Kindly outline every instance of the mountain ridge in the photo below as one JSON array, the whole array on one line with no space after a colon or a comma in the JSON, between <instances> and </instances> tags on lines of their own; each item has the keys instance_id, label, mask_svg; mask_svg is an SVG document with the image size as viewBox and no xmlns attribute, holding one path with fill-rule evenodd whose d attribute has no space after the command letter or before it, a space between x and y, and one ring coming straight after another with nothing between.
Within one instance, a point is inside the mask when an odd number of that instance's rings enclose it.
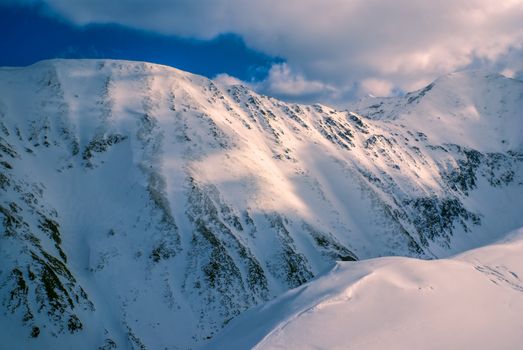
<instances>
[{"instance_id":1,"label":"mountain ridge","mask_svg":"<svg viewBox=\"0 0 523 350\"><path fill-rule=\"evenodd\" d=\"M503 232L523 226L519 213L523 189L523 156L517 135L523 124L519 107L523 99L523 89L496 87L494 96L484 95L488 108L512 122L507 138L480 121L472 109L460 111L472 126L460 132L472 134L471 138L436 129L432 134L411 115L426 115L436 120L453 106L435 109L437 99L424 107L433 90L399 111L410 118L374 120L365 108L340 112L326 106L291 104L257 94L242 86L222 86L210 80L168 67L140 62L101 60L52 60L25 68L0 70L0 128L2 219L0 294L5 311L0 323L13 330L13 345L34 348L64 344L86 348L189 348L205 341L246 309L260 304L325 272L338 260L351 260L390 255L402 255L423 258L443 257L496 240L492 232ZM461 102L471 100L466 89L457 88ZM491 136L480 149L474 148L485 135ZM484 110L473 105L481 118ZM511 96L500 103L499 96Z\"/></svg>"}]
</instances>

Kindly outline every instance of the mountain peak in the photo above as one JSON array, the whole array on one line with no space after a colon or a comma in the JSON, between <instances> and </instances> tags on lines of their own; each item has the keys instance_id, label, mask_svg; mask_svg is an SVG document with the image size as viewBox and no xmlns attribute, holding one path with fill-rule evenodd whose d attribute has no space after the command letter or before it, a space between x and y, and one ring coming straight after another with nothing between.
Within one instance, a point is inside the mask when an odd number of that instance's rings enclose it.
<instances>
[{"instance_id":1,"label":"mountain peak","mask_svg":"<svg viewBox=\"0 0 523 350\"><path fill-rule=\"evenodd\" d=\"M432 83L421 89L408 93L404 96L389 98L374 98L360 101L351 107L359 114L368 118L379 120L396 120L409 123L425 133L432 135L441 143L452 143L452 140L460 139L468 147L492 151L512 149L523 150L523 144L520 136L523 131L523 127L518 106L523 105L523 82L505 77L499 74L483 70L471 70L449 74L437 79Z\"/></svg>"},{"instance_id":2,"label":"mountain peak","mask_svg":"<svg viewBox=\"0 0 523 350\"><path fill-rule=\"evenodd\" d=\"M452 86L453 90L436 86L423 96L411 95L396 99L383 99L383 105L353 112L336 110L322 105L297 105L260 95L240 86L223 86L205 78L167 67L140 62L101 60L49 60L22 69L0 69L0 224L4 233L0 238L0 303L7 306L0 319L0 334L10 334L5 347L31 349L65 346L73 348L165 348L174 344L181 348L195 348L214 336L232 319L290 289L300 286L341 262L392 255L426 258L443 257L491 242L501 233L523 226L520 210L523 196L523 153L521 149L521 89L501 78L483 86Z\"/></svg>"}]
</instances>

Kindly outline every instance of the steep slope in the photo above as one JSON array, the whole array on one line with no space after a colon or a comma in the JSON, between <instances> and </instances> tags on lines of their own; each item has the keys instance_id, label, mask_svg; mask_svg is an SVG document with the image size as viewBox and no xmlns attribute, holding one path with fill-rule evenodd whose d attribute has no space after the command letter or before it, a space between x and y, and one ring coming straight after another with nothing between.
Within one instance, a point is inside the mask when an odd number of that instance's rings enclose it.
<instances>
[{"instance_id":1,"label":"steep slope","mask_svg":"<svg viewBox=\"0 0 523 350\"><path fill-rule=\"evenodd\" d=\"M523 226L520 210L523 196L523 149L521 141L523 82L476 73L462 73L436 81L433 86L377 108L360 106L357 113L336 111L328 107L290 104L257 94L241 86L221 86L212 81L167 67L137 62L85 60L53 60L27 67L0 69L0 174L2 235L0 239L0 295L4 311L0 326L15 347L33 348L67 346L78 348L188 348L211 337L239 313L304 283L332 267L335 261L397 255L430 258L450 255L497 239L491 234ZM464 108L449 106L448 96L453 96Z\"/></svg>"},{"instance_id":2,"label":"steep slope","mask_svg":"<svg viewBox=\"0 0 523 350\"><path fill-rule=\"evenodd\" d=\"M519 349L523 343L523 279L523 228L510 241L473 250L448 260L421 260L399 257L378 258L356 262L339 262L331 272L320 278L290 291L265 305L252 309L235 319L214 341L206 346L210 349L386 349Z\"/></svg>"},{"instance_id":3,"label":"steep slope","mask_svg":"<svg viewBox=\"0 0 523 350\"><path fill-rule=\"evenodd\" d=\"M521 136L523 129L520 107L522 102L521 81L507 78L499 74L488 73L482 70L463 71L441 77L421 90L409 93L405 97L393 98L366 98L353 105L351 109L359 112L370 118L382 120L389 119L397 120L401 119L406 125L429 135L434 144L447 144L459 142L460 146L487 152L501 152L512 149L521 150L523 146L523 140Z\"/></svg>"}]
</instances>

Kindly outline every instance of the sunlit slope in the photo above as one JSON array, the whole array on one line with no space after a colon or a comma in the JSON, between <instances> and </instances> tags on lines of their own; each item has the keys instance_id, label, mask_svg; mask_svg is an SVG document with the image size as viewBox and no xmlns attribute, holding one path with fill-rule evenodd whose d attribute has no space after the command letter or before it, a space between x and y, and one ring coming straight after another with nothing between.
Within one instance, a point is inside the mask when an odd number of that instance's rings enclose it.
<instances>
[{"instance_id":1,"label":"sunlit slope","mask_svg":"<svg viewBox=\"0 0 523 350\"><path fill-rule=\"evenodd\" d=\"M52 60L24 68L0 69L0 228L0 292L4 313L0 320L13 348L71 347L91 349L103 346L162 348L187 348L213 337L221 328L248 308L254 307L331 269L335 262L394 255L429 258L446 256L494 241L497 234L523 226L520 207L523 199L523 152L519 135L522 123L523 83L483 73L462 73L436 81L430 89L414 92L381 109L357 107L357 112L337 111L326 106L290 104L255 93L243 86L223 86L208 79L163 66L137 62L101 60ZM449 104L449 95L461 101L459 108Z\"/></svg>"},{"instance_id":2,"label":"sunlit slope","mask_svg":"<svg viewBox=\"0 0 523 350\"><path fill-rule=\"evenodd\" d=\"M509 241L466 252L450 259L427 261L400 257L371 259L358 262L339 262L331 272L320 278L288 292L267 304L249 311L235 319L216 340L208 345L209 349L373 349L520 349L523 341L523 279L523 229Z\"/></svg>"}]
</instances>

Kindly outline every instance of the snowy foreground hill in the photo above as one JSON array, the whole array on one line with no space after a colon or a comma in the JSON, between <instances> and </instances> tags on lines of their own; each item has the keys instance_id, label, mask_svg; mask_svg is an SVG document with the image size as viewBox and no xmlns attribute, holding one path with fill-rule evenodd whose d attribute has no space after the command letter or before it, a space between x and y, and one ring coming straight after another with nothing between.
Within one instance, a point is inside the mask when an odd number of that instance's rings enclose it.
<instances>
[{"instance_id":1,"label":"snowy foreground hill","mask_svg":"<svg viewBox=\"0 0 523 350\"><path fill-rule=\"evenodd\" d=\"M209 345L208 349L376 349L476 349L522 349L523 342L523 228L506 242L469 251L449 260L421 260L399 257L380 258L353 262L340 262L326 275L284 294L273 301L248 311L236 319Z\"/></svg>"},{"instance_id":2,"label":"snowy foreground hill","mask_svg":"<svg viewBox=\"0 0 523 350\"><path fill-rule=\"evenodd\" d=\"M423 259L442 258L491 243L523 225L523 82L479 71L452 74L404 97L361 101L348 111L337 111L327 106L290 104L259 95L241 86L228 86L168 67L138 62L86 60L52 60L21 68L0 68L0 349L184 349L204 346L234 348L228 340L252 347L270 332L260 346L271 349L281 343L300 348L296 334L317 322L330 324L328 331L353 337L364 326L366 331L352 343L348 337L339 346L370 340L372 332L387 340L387 322L396 323L394 315L368 313L391 298L399 308L406 303L423 314L444 307L453 294L453 274L464 290L455 301L477 297L497 299L485 309L493 313L492 320L469 316L478 328L460 322L464 336L492 324L492 333L512 345L521 340L512 332L518 325L511 310L521 311L520 272L511 257L473 262L460 257L453 260L429 261L395 258L339 263L392 255ZM338 311L344 315L316 312L291 322L287 318L323 298L329 303L359 285L365 297L355 304L342 302ZM400 315L396 335L426 327L415 312ZM454 314L432 314L425 324L437 327ZM443 294L405 302L412 296L430 294L430 285ZM364 325L349 322L343 310L359 315ZM240 319L255 332L237 335ZM335 328L333 319L338 317L353 328ZM305 283L326 272L328 276L303 287ZM228 324L224 334L234 334L233 339L218 334ZM379 339L367 346L379 346Z\"/></svg>"}]
</instances>

